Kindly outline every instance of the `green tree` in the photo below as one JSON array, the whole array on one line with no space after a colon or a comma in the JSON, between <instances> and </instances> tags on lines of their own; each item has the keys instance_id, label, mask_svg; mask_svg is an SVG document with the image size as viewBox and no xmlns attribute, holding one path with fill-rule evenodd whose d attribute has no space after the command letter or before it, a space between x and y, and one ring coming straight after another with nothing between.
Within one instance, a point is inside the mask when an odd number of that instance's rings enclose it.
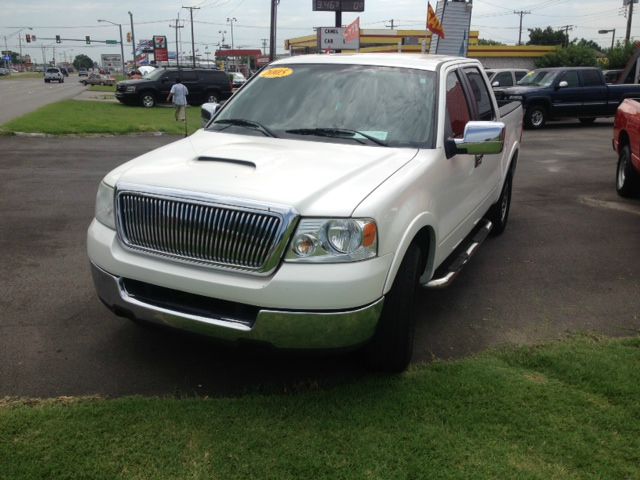
<instances>
[{"instance_id":1,"label":"green tree","mask_svg":"<svg viewBox=\"0 0 640 480\"><path fill-rule=\"evenodd\" d=\"M554 30L551 26L547 26L544 30L540 28L528 29L530 40L526 43L529 45L566 45L568 42L568 38L562 30Z\"/></svg>"},{"instance_id":2,"label":"green tree","mask_svg":"<svg viewBox=\"0 0 640 480\"><path fill-rule=\"evenodd\" d=\"M88 69L93 68L94 63L92 59L86 55L82 54L78 54L75 58L73 62L73 66L78 70L83 69Z\"/></svg>"},{"instance_id":3,"label":"green tree","mask_svg":"<svg viewBox=\"0 0 640 480\"><path fill-rule=\"evenodd\" d=\"M597 61L596 52L591 48L578 45L570 45L566 48L560 48L555 51L537 59L534 64L538 68L562 67L585 66L597 66Z\"/></svg>"},{"instance_id":4,"label":"green tree","mask_svg":"<svg viewBox=\"0 0 640 480\"><path fill-rule=\"evenodd\" d=\"M592 40L589 40L582 38L580 40L576 39L572 40L571 43L573 45L581 46L590 48L598 52L603 52L603 48L596 42Z\"/></svg>"},{"instance_id":5,"label":"green tree","mask_svg":"<svg viewBox=\"0 0 640 480\"><path fill-rule=\"evenodd\" d=\"M629 43L624 45L618 42L616 46L607 53L608 65L608 69L620 69L625 68L627 63L635 51L636 47L635 43Z\"/></svg>"},{"instance_id":6,"label":"green tree","mask_svg":"<svg viewBox=\"0 0 640 480\"><path fill-rule=\"evenodd\" d=\"M479 39L478 41L478 45L485 46L504 46L505 44L501 42L492 40L483 39Z\"/></svg>"}]
</instances>

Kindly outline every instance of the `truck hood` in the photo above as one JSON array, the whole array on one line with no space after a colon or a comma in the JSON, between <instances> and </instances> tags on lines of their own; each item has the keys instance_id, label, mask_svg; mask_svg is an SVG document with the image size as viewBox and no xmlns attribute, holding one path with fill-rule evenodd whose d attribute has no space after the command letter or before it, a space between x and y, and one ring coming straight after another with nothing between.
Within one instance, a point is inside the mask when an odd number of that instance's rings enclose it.
<instances>
[{"instance_id":1,"label":"truck hood","mask_svg":"<svg viewBox=\"0 0 640 480\"><path fill-rule=\"evenodd\" d=\"M347 217L378 186L416 156L418 150L285 139L232 134L199 130L194 135L143 155L119 167L107 175L104 181L113 186L125 184L169 188L293 207L302 215Z\"/></svg>"}]
</instances>

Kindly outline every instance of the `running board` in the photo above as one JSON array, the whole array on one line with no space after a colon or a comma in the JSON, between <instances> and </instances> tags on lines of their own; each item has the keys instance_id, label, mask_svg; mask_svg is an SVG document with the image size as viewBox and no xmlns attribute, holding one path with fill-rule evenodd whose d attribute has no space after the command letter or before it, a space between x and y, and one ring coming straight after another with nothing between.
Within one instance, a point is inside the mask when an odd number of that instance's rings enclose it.
<instances>
[{"instance_id":1,"label":"running board","mask_svg":"<svg viewBox=\"0 0 640 480\"><path fill-rule=\"evenodd\" d=\"M435 289L444 288L450 285L455 279L462 269L472 257L477 252L478 248L487 237L492 229L493 225L491 221L487 220L483 220L472 235L467 246L462 251L459 255L452 257L451 261L445 264L444 268L440 267L436 272L433 279L421 285L425 288L430 288Z\"/></svg>"}]
</instances>

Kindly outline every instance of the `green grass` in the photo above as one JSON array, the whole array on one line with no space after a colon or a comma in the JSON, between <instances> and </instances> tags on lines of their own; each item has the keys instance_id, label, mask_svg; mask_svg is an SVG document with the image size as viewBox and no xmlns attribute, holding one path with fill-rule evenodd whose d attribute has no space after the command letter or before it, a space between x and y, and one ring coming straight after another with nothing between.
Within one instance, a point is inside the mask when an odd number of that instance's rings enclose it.
<instances>
[{"instance_id":1,"label":"green grass","mask_svg":"<svg viewBox=\"0 0 640 480\"><path fill-rule=\"evenodd\" d=\"M25 72L23 73L14 73L10 75L0 76L0 80L15 80L36 79L43 79L45 74L36 72Z\"/></svg>"},{"instance_id":2,"label":"green grass","mask_svg":"<svg viewBox=\"0 0 640 480\"><path fill-rule=\"evenodd\" d=\"M26 132L31 133L36 132L50 134L123 134L150 132L162 132L172 134L184 134L184 124L174 121L174 109L156 107L151 109L129 106L113 103L103 103L91 101L67 100L48 105L24 116L18 118L0 126L0 133ZM201 124L199 108L191 107L187 109L189 133L194 132Z\"/></svg>"},{"instance_id":3,"label":"green grass","mask_svg":"<svg viewBox=\"0 0 640 480\"><path fill-rule=\"evenodd\" d=\"M609 340L582 336L570 341L539 347L499 350L461 361L436 363L414 369L401 377L374 376L336 387L323 388L311 381L306 386L269 394L251 393L238 398L200 399L157 398L18 400L0 401L0 479L184 479L320 479L640 479L640 339Z\"/></svg>"},{"instance_id":4,"label":"green grass","mask_svg":"<svg viewBox=\"0 0 640 480\"><path fill-rule=\"evenodd\" d=\"M87 90L91 91L106 92L115 92L115 86L103 85L90 85Z\"/></svg>"}]
</instances>

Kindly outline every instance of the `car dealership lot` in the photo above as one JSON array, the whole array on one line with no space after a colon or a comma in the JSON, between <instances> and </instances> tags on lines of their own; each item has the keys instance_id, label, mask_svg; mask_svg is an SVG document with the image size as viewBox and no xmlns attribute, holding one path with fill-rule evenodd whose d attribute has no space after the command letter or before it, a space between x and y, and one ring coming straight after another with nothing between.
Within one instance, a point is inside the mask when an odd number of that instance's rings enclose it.
<instances>
[{"instance_id":1,"label":"car dealership lot","mask_svg":"<svg viewBox=\"0 0 640 480\"><path fill-rule=\"evenodd\" d=\"M92 217L96 187L103 174L127 159L175 139L164 137L55 138L0 137L3 155L0 159L0 245L4 254L0 269L0 396L46 396L92 394L221 394L319 381L332 383L355 378L365 373L356 356L321 356L275 355L250 348L232 349L179 333L142 329L107 312L94 295L84 246L86 229ZM612 121L599 121L595 126L583 127L574 122L550 126L539 132L526 132L516 175L510 223L504 235L487 241L452 287L442 291L420 291L416 311L418 326L414 362L462 356L496 345L530 343L557 338L569 332L594 331L615 335L632 334L640 329L640 249L636 248L640 232L640 201L618 199L614 186L616 157L611 148Z\"/></svg>"}]
</instances>

